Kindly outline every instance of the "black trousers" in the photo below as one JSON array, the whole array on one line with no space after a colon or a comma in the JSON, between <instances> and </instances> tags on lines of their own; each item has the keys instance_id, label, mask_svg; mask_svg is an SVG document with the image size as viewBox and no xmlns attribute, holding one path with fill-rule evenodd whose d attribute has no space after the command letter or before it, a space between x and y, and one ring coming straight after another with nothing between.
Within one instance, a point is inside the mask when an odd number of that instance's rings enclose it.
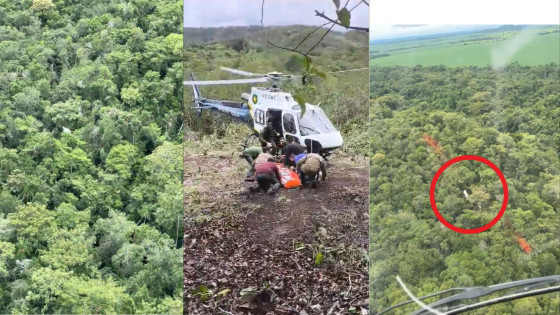
<instances>
[{"instance_id":1,"label":"black trousers","mask_svg":"<svg viewBox=\"0 0 560 315\"><path fill-rule=\"evenodd\" d=\"M254 170L253 163L254 161L252 157L247 155L242 155L249 164L250 168L246 175L247 178L252 177L254 174Z\"/></svg>"},{"instance_id":2,"label":"black trousers","mask_svg":"<svg viewBox=\"0 0 560 315\"><path fill-rule=\"evenodd\" d=\"M290 157L285 156L285 158L284 165L287 166L291 167L295 167L296 165L295 161L292 161L288 158Z\"/></svg>"},{"instance_id":3,"label":"black trousers","mask_svg":"<svg viewBox=\"0 0 560 315\"><path fill-rule=\"evenodd\" d=\"M302 185L310 184L314 184L318 179L319 175L319 172L310 174L307 174L302 171L300 174L299 174Z\"/></svg>"},{"instance_id":4,"label":"black trousers","mask_svg":"<svg viewBox=\"0 0 560 315\"><path fill-rule=\"evenodd\" d=\"M264 139L273 145L272 146L271 151L270 153L274 156L278 155L279 152L278 143L279 138L273 136L268 139ZM263 145L262 146L263 149L267 146Z\"/></svg>"},{"instance_id":5,"label":"black trousers","mask_svg":"<svg viewBox=\"0 0 560 315\"><path fill-rule=\"evenodd\" d=\"M259 190L265 191L265 192L272 186L271 192L275 192L279 190L281 186L281 184L278 180L274 174L257 174L256 178L258 185L256 188Z\"/></svg>"}]
</instances>

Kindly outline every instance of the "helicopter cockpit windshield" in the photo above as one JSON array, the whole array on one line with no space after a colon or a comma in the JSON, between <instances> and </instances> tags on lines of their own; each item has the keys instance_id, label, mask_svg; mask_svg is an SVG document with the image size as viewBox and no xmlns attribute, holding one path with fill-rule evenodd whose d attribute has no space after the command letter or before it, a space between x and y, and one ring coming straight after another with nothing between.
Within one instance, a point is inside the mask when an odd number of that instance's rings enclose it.
<instances>
[{"instance_id":1,"label":"helicopter cockpit windshield","mask_svg":"<svg viewBox=\"0 0 560 315\"><path fill-rule=\"evenodd\" d=\"M317 134L328 133L336 131L336 129L327 117L321 108L314 108L312 109L307 109L302 118L301 114L298 115L299 121L300 132L302 136L313 135ZM300 109L298 105L291 107L295 110Z\"/></svg>"}]
</instances>

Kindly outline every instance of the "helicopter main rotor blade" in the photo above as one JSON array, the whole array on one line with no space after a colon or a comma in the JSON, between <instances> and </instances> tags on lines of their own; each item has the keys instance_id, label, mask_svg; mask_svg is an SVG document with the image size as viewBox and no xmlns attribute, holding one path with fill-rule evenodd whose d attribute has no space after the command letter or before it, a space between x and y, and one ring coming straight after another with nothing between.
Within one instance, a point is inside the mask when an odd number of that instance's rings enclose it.
<instances>
[{"instance_id":1,"label":"helicopter main rotor blade","mask_svg":"<svg viewBox=\"0 0 560 315\"><path fill-rule=\"evenodd\" d=\"M365 67L367 68L362 68L346 70L337 71L329 72L325 72L328 74L341 73L346 72L357 71L366 70L370 68Z\"/></svg>"},{"instance_id":2,"label":"helicopter main rotor blade","mask_svg":"<svg viewBox=\"0 0 560 315\"><path fill-rule=\"evenodd\" d=\"M249 72L241 70L224 67L220 67L220 69L226 71L241 75L248 76L264 76L267 74L256 74Z\"/></svg>"},{"instance_id":3,"label":"helicopter main rotor blade","mask_svg":"<svg viewBox=\"0 0 560 315\"><path fill-rule=\"evenodd\" d=\"M221 80L199 81L184 81L184 86L198 85L202 86L203 85L219 85L240 84L256 83L260 83L269 82L268 78L264 77L260 77L262 78L247 79L225 80Z\"/></svg>"}]
</instances>

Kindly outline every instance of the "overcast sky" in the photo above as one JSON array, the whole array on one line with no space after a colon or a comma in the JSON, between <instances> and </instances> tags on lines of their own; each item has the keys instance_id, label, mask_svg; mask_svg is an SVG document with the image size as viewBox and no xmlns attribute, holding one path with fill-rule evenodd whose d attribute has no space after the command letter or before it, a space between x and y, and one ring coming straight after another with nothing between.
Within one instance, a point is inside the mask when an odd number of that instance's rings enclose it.
<instances>
[{"instance_id":1,"label":"overcast sky","mask_svg":"<svg viewBox=\"0 0 560 315\"><path fill-rule=\"evenodd\" d=\"M551 24L560 24L560 0L554 0L423 0L371 0L370 5L370 39L380 39L395 38L411 36L446 33L489 28L502 25Z\"/></svg>"},{"instance_id":2,"label":"overcast sky","mask_svg":"<svg viewBox=\"0 0 560 315\"><path fill-rule=\"evenodd\" d=\"M184 27L213 27L236 26L261 25L261 10L262 0L184 0ZM331 0L265 0L263 26L303 24L308 25L320 25L327 22L320 17L315 16L315 9L336 20L336 8ZM362 4L351 12L351 26L369 27L369 8ZM360 0L350 0L348 8L353 8ZM332 30L342 31L346 29L342 27L336 27Z\"/></svg>"}]
</instances>

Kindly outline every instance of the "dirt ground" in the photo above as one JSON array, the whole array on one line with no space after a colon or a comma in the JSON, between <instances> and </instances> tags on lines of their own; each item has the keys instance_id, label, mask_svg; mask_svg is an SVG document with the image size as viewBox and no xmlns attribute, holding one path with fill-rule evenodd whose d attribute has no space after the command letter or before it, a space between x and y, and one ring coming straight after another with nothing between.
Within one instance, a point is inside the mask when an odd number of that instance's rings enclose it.
<instances>
[{"instance_id":1,"label":"dirt ground","mask_svg":"<svg viewBox=\"0 0 560 315\"><path fill-rule=\"evenodd\" d=\"M184 156L185 169L184 180L185 189L184 282L185 314L367 314L368 300L368 174L367 161L357 162L333 157L329 164L327 181L317 188L281 189L274 197L261 193L249 194L248 187L254 183L245 183L243 179L248 164L236 155Z\"/></svg>"}]
</instances>

